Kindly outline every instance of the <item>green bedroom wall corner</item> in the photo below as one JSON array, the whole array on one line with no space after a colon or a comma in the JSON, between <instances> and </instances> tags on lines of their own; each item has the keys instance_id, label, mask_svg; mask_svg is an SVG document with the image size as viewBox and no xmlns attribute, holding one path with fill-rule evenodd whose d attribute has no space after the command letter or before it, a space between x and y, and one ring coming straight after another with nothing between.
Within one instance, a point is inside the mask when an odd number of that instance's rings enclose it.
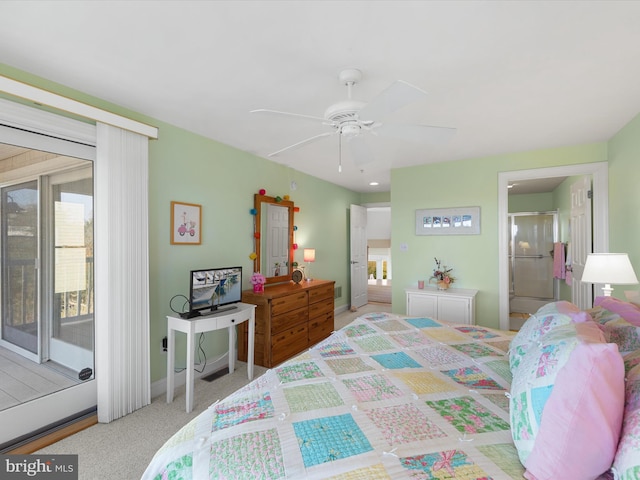
<instances>
[{"instance_id":1,"label":"green bedroom wall corner","mask_svg":"<svg viewBox=\"0 0 640 480\"><path fill-rule=\"evenodd\" d=\"M153 145L152 156L156 166L149 171L153 207L150 213L150 228L155 229L151 243L151 277L163 280L152 282L151 308L152 312L152 346L166 333L167 300L177 293L187 294L187 275L190 268L242 265L244 273L244 288L250 288L248 279L254 268L248 255L254 250L253 237L253 219L250 213L255 193L263 187L268 195L281 196L288 195L300 211L294 214L294 223L297 228L293 238L299 247L294 253L294 259L301 264L303 247L316 247L316 261L313 267L314 277L336 280L336 285L343 285L343 296L335 300L336 309L349 301L348 236L346 217L350 204L358 200L358 194L284 166L229 147L180 129L166 128L161 140ZM170 246L168 218L171 199L199 204L203 206L203 240L200 246ZM207 357L212 358L227 349L226 335L216 333L206 334L209 342ZM152 382L164 377L164 357L152 347ZM297 189L290 190L294 179Z\"/></svg>"}]
</instances>

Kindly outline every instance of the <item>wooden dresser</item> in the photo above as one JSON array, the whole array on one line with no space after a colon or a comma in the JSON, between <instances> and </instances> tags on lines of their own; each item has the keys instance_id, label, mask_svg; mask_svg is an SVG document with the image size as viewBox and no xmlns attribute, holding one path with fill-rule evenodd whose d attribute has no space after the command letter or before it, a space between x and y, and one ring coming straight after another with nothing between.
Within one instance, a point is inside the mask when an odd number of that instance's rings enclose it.
<instances>
[{"instance_id":1,"label":"wooden dresser","mask_svg":"<svg viewBox=\"0 0 640 480\"><path fill-rule=\"evenodd\" d=\"M265 287L264 293L255 293L251 290L243 291L242 302L257 305L255 313L255 364L270 368L279 364L329 336L334 329L334 281L320 280L310 280L296 284L292 282ZM238 357L242 362L247 360L247 341L248 329L244 323L238 326Z\"/></svg>"}]
</instances>

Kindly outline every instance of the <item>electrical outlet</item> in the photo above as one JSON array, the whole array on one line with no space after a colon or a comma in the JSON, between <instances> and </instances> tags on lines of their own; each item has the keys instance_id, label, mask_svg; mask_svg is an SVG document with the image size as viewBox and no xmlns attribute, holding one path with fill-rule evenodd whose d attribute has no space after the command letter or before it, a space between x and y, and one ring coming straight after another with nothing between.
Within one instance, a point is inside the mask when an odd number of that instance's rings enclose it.
<instances>
[{"instance_id":1,"label":"electrical outlet","mask_svg":"<svg viewBox=\"0 0 640 480\"><path fill-rule=\"evenodd\" d=\"M167 351L168 341L167 337L165 337L162 339L161 346L161 351L162 353L166 353Z\"/></svg>"}]
</instances>

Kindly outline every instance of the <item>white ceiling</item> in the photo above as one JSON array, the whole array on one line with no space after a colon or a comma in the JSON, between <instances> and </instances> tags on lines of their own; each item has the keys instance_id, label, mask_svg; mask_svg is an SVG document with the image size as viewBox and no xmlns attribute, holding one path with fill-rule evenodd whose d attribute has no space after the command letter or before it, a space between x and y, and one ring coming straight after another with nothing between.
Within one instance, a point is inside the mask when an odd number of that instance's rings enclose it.
<instances>
[{"instance_id":1,"label":"white ceiling","mask_svg":"<svg viewBox=\"0 0 640 480\"><path fill-rule=\"evenodd\" d=\"M457 134L448 144L436 146L370 137L377 162L358 169L345 150L342 173L338 173L337 137L329 137L271 158L295 169L357 191L388 191L391 168L608 140L640 111L640 2L628 1L227 1L4 1L0 2L0 62L46 78L265 158L269 153L330 129L314 122L248 113L251 109L266 108L322 117L327 106L346 98L346 89L337 80L339 70L353 66L364 72L362 82L354 88L354 98L368 102L398 78L429 92L427 97L394 113L386 121L457 127ZM378 187L367 186L372 179L381 182Z\"/></svg>"}]
</instances>

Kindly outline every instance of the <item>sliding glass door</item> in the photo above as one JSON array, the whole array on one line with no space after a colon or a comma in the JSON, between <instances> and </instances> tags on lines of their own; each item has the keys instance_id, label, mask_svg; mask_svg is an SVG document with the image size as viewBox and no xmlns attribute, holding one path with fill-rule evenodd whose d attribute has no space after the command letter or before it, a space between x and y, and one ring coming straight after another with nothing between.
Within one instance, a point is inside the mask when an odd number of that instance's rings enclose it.
<instances>
[{"instance_id":1,"label":"sliding glass door","mask_svg":"<svg viewBox=\"0 0 640 480\"><path fill-rule=\"evenodd\" d=\"M1 188L2 207L0 214L2 226L2 254L0 258L2 294L1 309L2 318L1 345L39 364L54 363L49 365L76 379L82 374L83 380L91 377L93 372L94 329L93 220L93 179L91 162L85 161L83 166L59 173L41 176L35 180Z\"/></svg>"},{"instance_id":2,"label":"sliding glass door","mask_svg":"<svg viewBox=\"0 0 640 480\"><path fill-rule=\"evenodd\" d=\"M83 377L90 378L93 371L94 328L93 235L93 182L91 165L85 168L53 176L49 180L49 200L50 236L51 241L48 246L50 271L49 282L52 295L50 322L48 330L49 352L49 359L72 370Z\"/></svg>"},{"instance_id":3,"label":"sliding glass door","mask_svg":"<svg viewBox=\"0 0 640 480\"><path fill-rule=\"evenodd\" d=\"M33 180L1 189L1 217L2 233L0 241L2 250L0 283L1 287L1 308L2 320L1 337L7 347L34 361L40 362L38 262L39 236L38 220L39 190L37 181Z\"/></svg>"},{"instance_id":4,"label":"sliding glass door","mask_svg":"<svg viewBox=\"0 0 640 480\"><path fill-rule=\"evenodd\" d=\"M59 154L0 144L0 314L0 426L0 450L20 438L69 417L91 411L96 406L96 392L94 358L95 333L94 322L94 254L93 161Z\"/></svg>"}]
</instances>

